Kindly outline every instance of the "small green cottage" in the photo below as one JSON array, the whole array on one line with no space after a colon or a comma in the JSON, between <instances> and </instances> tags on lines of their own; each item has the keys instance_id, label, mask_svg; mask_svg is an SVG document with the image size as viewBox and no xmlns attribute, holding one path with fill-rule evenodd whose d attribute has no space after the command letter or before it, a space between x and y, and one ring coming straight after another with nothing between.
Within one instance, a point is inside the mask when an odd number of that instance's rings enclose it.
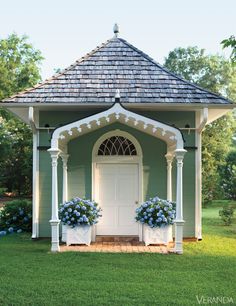
<instances>
[{"instance_id":1,"label":"small green cottage","mask_svg":"<svg viewBox=\"0 0 236 306\"><path fill-rule=\"evenodd\" d=\"M221 97L184 80L163 68L150 57L118 36L118 30L116 26L113 38L104 43L63 71L40 84L5 100L1 104L31 126L33 133L33 227L32 238L52 236L52 251L59 251L60 221L58 217L58 204L76 196L90 198L98 202L103 211L101 221L93 228L93 239L98 235L138 236L142 242L142 226L135 222L135 209L142 201L157 195L161 198L176 201L175 240L175 253L183 253L182 237L201 239L201 135L204 126L220 117L233 108L232 103Z\"/></svg>"}]
</instances>

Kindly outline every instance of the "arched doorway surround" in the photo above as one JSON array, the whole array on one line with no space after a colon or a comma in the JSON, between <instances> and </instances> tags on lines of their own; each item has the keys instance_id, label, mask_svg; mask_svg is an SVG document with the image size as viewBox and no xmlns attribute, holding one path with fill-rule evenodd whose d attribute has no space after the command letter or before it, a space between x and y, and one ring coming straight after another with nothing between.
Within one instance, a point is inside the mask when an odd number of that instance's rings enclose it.
<instances>
[{"instance_id":1,"label":"arched doorway surround","mask_svg":"<svg viewBox=\"0 0 236 306\"><path fill-rule=\"evenodd\" d=\"M142 226L135 222L135 209L143 200L142 154L142 149L137 139L128 132L117 129L106 133L97 140L93 148L92 157L92 198L102 206L103 212L103 216L95 228L93 235L121 235L138 235L141 242L142 240ZM103 183L109 180L109 185ZM112 202L109 198L115 199Z\"/></svg>"}]
</instances>

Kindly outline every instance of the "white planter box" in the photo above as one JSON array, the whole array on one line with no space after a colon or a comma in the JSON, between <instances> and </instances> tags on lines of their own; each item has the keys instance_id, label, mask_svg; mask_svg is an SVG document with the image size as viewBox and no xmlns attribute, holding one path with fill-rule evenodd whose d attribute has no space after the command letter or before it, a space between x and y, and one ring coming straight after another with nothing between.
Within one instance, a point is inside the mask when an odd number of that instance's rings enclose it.
<instances>
[{"instance_id":1,"label":"white planter box","mask_svg":"<svg viewBox=\"0 0 236 306\"><path fill-rule=\"evenodd\" d=\"M66 232L67 226L63 224L62 225L62 235L61 240L62 242L66 242Z\"/></svg>"},{"instance_id":2,"label":"white planter box","mask_svg":"<svg viewBox=\"0 0 236 306\"><path fill-rule=\"evenodd\" d=\"M66 235L65 233L66 240L65 238L67 246L71 245L72 244L83 244L90 245L91 241L91 226L87 225L82 225L84 226L77 226L73 228L66 226Z\"/></svg>"},{"instance_id":3,"label":"white planter box","mask_svg":"<svg viewBox=\"0 0 236 306\"><path fill-rule=\"evenodd\" d=\"M172 229L172 225L162 226L164 227L150 228L149 226L145 225L143 227L143 239L145 243L146 246L150 244L162 244L167 245L168 243L173 241Z\"/></svg>"}]
</instances>

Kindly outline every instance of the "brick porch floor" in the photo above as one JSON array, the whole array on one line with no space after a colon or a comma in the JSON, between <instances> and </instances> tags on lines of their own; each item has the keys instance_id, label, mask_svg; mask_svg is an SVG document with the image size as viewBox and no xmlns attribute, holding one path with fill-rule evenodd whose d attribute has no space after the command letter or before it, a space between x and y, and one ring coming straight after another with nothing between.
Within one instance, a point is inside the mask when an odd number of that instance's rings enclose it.
<instances>
[{"instance_id":1,"label":"brick porch floor","mask_svg":"<svg viewBox=\"0 0 236 306\"><path fill-rule=\"evenodd\" d=\"M171 243L167 246L159 245L154 245L146 246L142 243L136 242L93 242L90 246L82 245L69 245L71 246L62 245L60 246L61 252L73 251L78 252L94 252L115 253L159 253L164 254L173 253L173 243Z\"/></svg>"}]
</instances>

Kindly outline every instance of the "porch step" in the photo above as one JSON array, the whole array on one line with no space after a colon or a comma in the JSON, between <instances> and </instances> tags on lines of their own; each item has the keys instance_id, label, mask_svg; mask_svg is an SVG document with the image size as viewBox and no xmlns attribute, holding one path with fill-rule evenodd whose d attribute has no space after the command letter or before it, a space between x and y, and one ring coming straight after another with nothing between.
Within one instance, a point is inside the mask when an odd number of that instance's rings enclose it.
<instances>
[{"instance_id":1,"label":"porch step","mask_svg":"<svg viewBox=\"0 0 236 306\"><path fill-rule=\"evenodd\" d=\"M108 236L103 236L97 235L96 238L96 242L101 242L99 243L104 242L131 242L129 243L139 242L139 237L137 236L112 236L106 235Z\"/></svg>"}]
</instances>

